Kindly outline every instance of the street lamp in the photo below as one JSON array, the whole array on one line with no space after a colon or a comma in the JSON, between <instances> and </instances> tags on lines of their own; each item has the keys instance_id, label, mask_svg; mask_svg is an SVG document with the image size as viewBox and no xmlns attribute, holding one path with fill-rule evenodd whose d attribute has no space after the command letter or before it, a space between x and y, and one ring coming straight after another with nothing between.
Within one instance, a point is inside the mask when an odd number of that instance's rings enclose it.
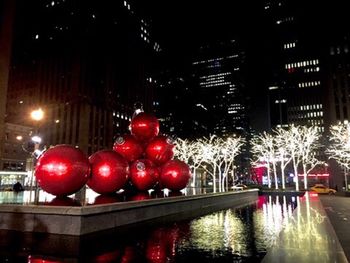
<instances>
[{"instance_id":1,"label":"street lamp","mask_svg":"<svg viewBox=\"0 0 350 263\"><path fill-rule=\"evenodd\" d=\"M41 155L42 151L40 151L39 147L42 140L40 136L39 135L39 125L40 121L44 118L44 112L41 108L37 108L39 109L34 110L30 113L31 119L36 122L34 134L31 139L34 143L34 150L32 153L32 159L33 169L32 176L30 182L30 196L32 191L34 172L37 158ZM37 202L39 197L38 189L37 184L37 180L35 180L35 195L34 193L35 202Z\"/></svg>"},{"instance_id":2,"label":"street lamp","mask_svg":"<svg viewBox=\"0 0 350 263\"><path fill-rule=\"evenodd\" d=\"M44 111L40 108L37 109L32 111L31 114L31 118L36 121L39 121L43 119L44 115Z\"/></svg>"}]
</instances>

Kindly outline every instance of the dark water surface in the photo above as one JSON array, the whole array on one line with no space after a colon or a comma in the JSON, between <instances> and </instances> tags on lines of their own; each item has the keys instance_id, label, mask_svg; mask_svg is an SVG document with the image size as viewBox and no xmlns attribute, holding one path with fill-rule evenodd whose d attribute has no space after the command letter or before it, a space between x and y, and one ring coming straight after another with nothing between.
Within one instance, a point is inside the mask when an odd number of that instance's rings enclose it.
<instances>
[{"instance_id":1,"label":"dark water surface","mask_svg":"<svg viewBox=\"0 0 350 263\"><path fill-rule=\"evenodd\" d=\"M258 197L257 201L244 207L227 209L194 218L178 217L170 217L165 220L158 220L135 226L82 237L41 234L29 234L7 231L0 231L1 236L0 243L0 262L7 262L136 262L150 262L154 263L177 262L260 262L266 253L267 248L272 245L281 229L288 223L297 202L297 197L288 195L284 196L273 196L263 195Z\"/></svg>"}]
</instances>

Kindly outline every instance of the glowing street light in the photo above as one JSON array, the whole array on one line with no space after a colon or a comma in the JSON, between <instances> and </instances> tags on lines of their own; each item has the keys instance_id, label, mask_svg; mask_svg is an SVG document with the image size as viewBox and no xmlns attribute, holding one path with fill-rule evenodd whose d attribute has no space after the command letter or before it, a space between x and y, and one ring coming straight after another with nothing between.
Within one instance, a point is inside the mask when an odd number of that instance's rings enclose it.
<instances>
[{"instance_id":1,"label":"glowing street light","mask_svg":"<svg viewBox=\"0 0 350 263\"><path fill-rule=\"evenodd\" d=\"M44 115L44 111L40 108L37 109L32 111L31 114L31 118L36 121L39 121L43 119Z\"/></svg>"},{"instance_id":2,"label":"glowing street light","mask_svg":"<svg viewBox=\"0 0 350 263\"><path fill-rule=\"evenodd\" d=\"M41 137L40 137L36 135L37 136L34 136L31 138L34 143L39 144L40 144L42 140Z\"/></svg>"}]
</instances>

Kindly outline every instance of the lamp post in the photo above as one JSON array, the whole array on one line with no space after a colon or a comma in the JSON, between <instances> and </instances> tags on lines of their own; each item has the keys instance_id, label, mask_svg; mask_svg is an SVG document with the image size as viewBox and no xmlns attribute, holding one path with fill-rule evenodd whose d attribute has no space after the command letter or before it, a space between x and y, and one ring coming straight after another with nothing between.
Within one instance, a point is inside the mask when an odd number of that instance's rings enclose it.
<instances>
[{"instance_id":1,"label":"lamp post","mask_svg":"<svg viewBox=\"0 0 350 263\"><path fill-rule=\"evenodd\" d=\"M40 136L39 135L39 126L40 122L44 117L44 111L40 108L37 109L32 111L30 114L31 119L35 122L34 129L35 127L34 133L31 139L34 144L34 149L32 153L32 159L33 167L32 176L30 182L30 195L31 195L33 184L33 180L35 171L36 161L37 159L40 155L40 144L42 140ZM37 202L39 197L37 182L36 178L35 181L35 189L34 201Z\"/></svg>"}]
</instances>

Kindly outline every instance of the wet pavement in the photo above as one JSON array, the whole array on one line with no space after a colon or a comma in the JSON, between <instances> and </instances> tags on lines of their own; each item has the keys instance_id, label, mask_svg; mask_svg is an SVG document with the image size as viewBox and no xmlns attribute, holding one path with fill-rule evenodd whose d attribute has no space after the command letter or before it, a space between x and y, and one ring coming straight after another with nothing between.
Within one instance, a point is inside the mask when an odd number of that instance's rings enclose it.
<instances>
[{"instance_id":1,"label":"wet pavement","mask_svg":"<svg viewBox=\"0 0 350 263\"><path fill-rule=\"evenodd\" d=\"M350 262L350 197L329 195L320 195L320 199L326 213L333 227L341 245L349 262Z\"/></svg>"},{"instance_id":2,"label":"wet pavement","mask_svg":"<svg viewBox=\"0 0 350 263\"><path fill-rule=\"evenodd\" d=\"M346 250L350 247L346 237L346 233L350 234L350 228L343 225L336 226L338 232L345 231L338 240L338 238L332 225L339 223L341 217L345 218L345 211L346 202L343 202L343 212L340 217L330 220L327 215L331 210L340 211L340 207L336 201L336 196L324 197L312 192L306 192L304 196L297 198L297 206L290 223L285 225L275 243L268 251L262 262L290 262L323 263L338 262L336 263L348 262L342 246L339 240L340 238ZM322 199L326 209L324 209L320 199ZM346 214L350 219L350 214L347 210ZM343 219L349 226L350 222ZM325 201L329 201L328 207ZM350 198L348 203L350 206ZM327 198L334 198L333 200Z\"/></svg>"}]
</instances>

